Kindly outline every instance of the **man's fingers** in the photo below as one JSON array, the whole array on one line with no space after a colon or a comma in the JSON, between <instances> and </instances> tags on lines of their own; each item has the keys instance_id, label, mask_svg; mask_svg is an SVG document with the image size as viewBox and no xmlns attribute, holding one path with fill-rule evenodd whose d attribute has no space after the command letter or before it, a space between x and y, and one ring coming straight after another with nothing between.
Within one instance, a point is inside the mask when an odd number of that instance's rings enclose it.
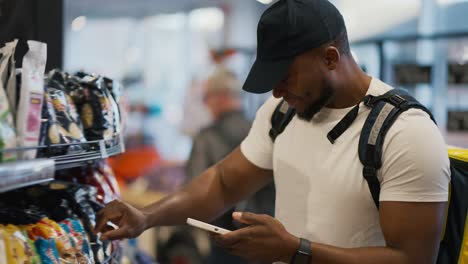
<instances>
[{"instance_id":1,"label":"man's fingers","mask_svg":"<svg viewBox=\"0 0 468 264\"><path fill-rule=\"evenodd\" d=\"M96 233L102 232L105 231L106 227L108 221L112 221L121 220L119 219L123 216L122 209L124 208L120 208L119 202L115 201L114 201L110 203L97 214L97 218L96 225L94 231Z\"/></svg>"},{"instance_id":2,"label":"man's fingers","mask_svg":"<svg viewBox=\"0 0 468 264\"><path fill-rule=\"evenodd\" d=\"M248 227L240 229L239 229L235 231L232 231L223 235L218 235L220 236L215 237L216 240L221 246L226 247L230 247L235 244L245 239L251 238L253 233L254 229L253 227Z\"/></svg>"},{"instance_id":3,"label":"man's fingers","mask_svg":"<svg viewBox=\"0 0 468 264\"><path fill-rule=\"evenodd\" d=\"M233 219L242 223L249 225L257 225L262 224L265 222L265 218L264 215L260 215L248 212L234 212L233 215Z\"/></svg>"},{"instance_id":4,"label":"man's fingers","mask_svg":"<svg viewBox=\"0 0 468 264\"><path fill-rule=\"evenodd\" d=\"M129 229L130 228L124 227L121 228L105 232L101 235L101 240L114 240L128 238L132 235Z\"/></svg>"}]
</instances>

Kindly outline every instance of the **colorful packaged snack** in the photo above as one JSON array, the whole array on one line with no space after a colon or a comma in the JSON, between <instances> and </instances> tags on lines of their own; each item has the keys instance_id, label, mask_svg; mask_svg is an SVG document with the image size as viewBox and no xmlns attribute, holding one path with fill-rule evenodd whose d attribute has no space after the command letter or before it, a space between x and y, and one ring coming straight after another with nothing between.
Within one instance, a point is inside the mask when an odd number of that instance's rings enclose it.
<instances>
[{"instance_id":1,"label":"colorful packaged snack","mask_svg":"<svg viewBox=\"0 0 468 264\"><path fill-rule=\"evenodd\" d=\"M30 261L29 263L32 264L40 264L42 263L39 255L38 254L33 241L32 242L28 235L27 230L23 228L21 228L21 231L26 241L27 245L26 250L26 254L27 254Z\"/></svg>"},{"instance_id":2,"label":"colorful packaged snack","mask_svg":"<svg viewBox=\"0 0 468 264\"><path fill-rule=\"evenodd\" d=\"M91 140L98 140L103 139L108 140L113 138L114 134L114 118L112 109L112 105L109 99L109 93L105 86L102 78L93 76L85 76L80 81L80 86L69 87L70 94L78 109L83 123L86 139Z\"/></svg>"},{"instance_id":3,"label":"colorful packaged snack","mask_svg":"<svg viewBox=\"0 0 468 264\"><path fill-rule=\"evenodd\" d=\"M34 242L34 244L43 264L61 264L60 260L59 262L59 257L55 242L53 239L46 239L38 236Z\"/></svg>"},{"instance_id":4,"label":"colorful packaged snack","mask_svg":"<svg viewBox=\"0 0 468 264\"><path fill-rule=\"evenodd\" d=\"M97 168L108 184L114 195L113 199L118 199L120 196L120 189L114 172L110 166L107 161L103 160L104 161L99 162Z\"/></svg>"},{"instance_id":5,"label":"colorful packaged snack","mask_svg":"<svg viewBox=\"0 0 468 264\"><path fill-rule=\"evenodd\" d=\"M6 43L4 47L0 51L1 58L0 61L0 80L2 83L7 95L11 112L14 118L15 116L16 118L17 100L16 73L15 64L15 51L18 41L16 38L14 41Z\"/></svg>"},{"instance_id":6,"label":"colorful packaged snack","mask_svg":"<svg viewBox=\"0 0 468 264\"><path fill-rule=\"evenodd\" d=\"M7 252L6 235L4 230L4 226L2 225L0 225L0 263L7 263Z\"/></svg>"},{"instance_id":7,"label":"colorful packaged snack","mask_svg":"<svg viewBox=\"0 0 468 264\"><path fill-rule=\"evenodd\" d=\"M75 247L79 250L78 251L82 253L82 257L80 258L77 257L78 261L79 259L88 261L86 263L92 264L96 263L94 261L93 253L91 249L89 241L87 236L80 221L75 219L66 219L68 220L64 220L61 224L68 226L71 231L71 235L75 237L76 245Z\"/></svg>"},{"instance_id":8,"label":"colorful packaged snack","mask_svg":"<svg viewBox=\"0 0 468 264\"><path fill-rule=\"evenodd\" d=\"M37 113L40 113L42 108L44 89L44 75L47 53L47 44L35 41L28 41L29 49L23 59L23 65L21 77L22 78L21 82L20 97L16 119L19 146L26 147L37 146L39 142L41 123L41 116ZM36 149L25 151L23 151L21 155L21 159L32 159L36 158Z\"/></svg>"},{"instance_id":9,"label":"colorful packaged snack","mask_svg":"<svg viewBox=\"0 0 468 264\"><path fill-rule=\"evenodd\" d=\"M6 242L7 256L8 263L25 263L29 260L28 256L26 252L26 247L27 243L26 240L21 232L18 227L11 225L2 228L4 232L4 238Z\"/></svg>"},{"instance_id":10,"label":"colorful packaged snack","mask_svg":"<svg viewBox=\"0 0 468 264\"><path fill-rule=\"evenodd\" d=\"M8 98L5 92L5 88L4 88L2 83L0 81L0 150L9 149L15 148L17 146L17 142L14 123L9 104ZM16 160L17 156L15 152L0 152L0 162L4 162Z\"/></svg>"}]
</instances>

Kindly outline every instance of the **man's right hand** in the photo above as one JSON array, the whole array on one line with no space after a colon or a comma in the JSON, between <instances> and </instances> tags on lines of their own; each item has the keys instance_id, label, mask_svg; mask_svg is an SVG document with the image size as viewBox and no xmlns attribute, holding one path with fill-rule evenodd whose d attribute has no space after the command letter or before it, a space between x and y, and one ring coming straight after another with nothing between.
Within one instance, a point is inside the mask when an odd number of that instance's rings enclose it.
<instances>
[{"instance_id":1,"label":"man's right hand","mask_svg":"<svg viewBox=\"0 0 468 264\"><path fill-rule=\"evenodd\" d=\"M142 211L124 202L117 200L115 200L110 203L97 214L97 218L95 230L95 233L102 232L101 240L112 240L138 237L148 226L148 215ZM107 223L109 221L115 224L120 228L116 229L110 228Z\"/></svg>"}]
</instances>

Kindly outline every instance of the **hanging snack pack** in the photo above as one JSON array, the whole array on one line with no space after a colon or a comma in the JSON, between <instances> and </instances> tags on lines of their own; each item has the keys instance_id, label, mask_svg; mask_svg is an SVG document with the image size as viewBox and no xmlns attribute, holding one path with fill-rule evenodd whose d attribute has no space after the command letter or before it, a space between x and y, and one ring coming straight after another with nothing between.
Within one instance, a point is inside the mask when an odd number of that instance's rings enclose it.
<instances>
[{"instance_id":1,"label":"hanging snack pack","mask_svg":"<svg viewBox=\"0 0 468 264\"><path fill-rule=\"evenodd\" d=\"M35 240L34 244L43 264L61 264L60 260L59 262L59 257L56 245L53 239L47 239L40 237L39 237Z\"/></svg>"},{"instance_id":2,"label":"hanging snack pack","mask_svg":"<svg viewBox=\"0 0 468 264\"><path fill-rule=\"evenodd\" d=\"M21 77L20 101L19 102L17 116L17 127L19 143L20 147L32 147L38 145L41 125L41 116L37 113L40 113L42 108L44 89L44 74L46 62L47 46L46 44L34 41L28 41L29 49L23 59L23 65ZM22 154L22 159L32 159L36 158L36 150L32 150L24 151Z\"/></svg>"},{"instance_id":3,"label":"hanging snack pack","mask_svg":"<svg viewBox=\"0 0 468 264\"><path fill-rule=\"evenodd\" d=\"M6 237L5 239L6 234L4 230L3 226L0 225L0 263L7 263L7 252Z\"/></svg>"},{"instance_id":4,"label":"hanging snack pack","mask_svg":"<svg viewBox=\"0 0 468 264\"><path fill-rule=\"evenodd\" d=\"M21 232L17 227L12 225L2 226L4 234L4 238L6 242L7 254L8 263L28 263L29 258L26 252L26 244L27 244L26 240Z\"/></svg>"},{"instance_id":5,"label":"hanging snack pack","mask_svg":"<svg viewBox=\"0 0 468 264\"><path fill-rule=\"evenodd\" d=\"M15 148L17 144L14 122L13 116L9 98L6 91L11 82L9 79L11 74L10 73L11 67L9 67L14 53L14 49L16 46L16 42L11 43L7 43L7 45L0 50L1 59L0 60L0 150ZM16 152L0 152L0 162L12 161L16 159Z\"/></svg>"},{"instance_id":6,"label":"hanging snack pack","mask_svg":"<svg viewBox=\"0 0 468 264\"><path fill-rule=\"evenodd\" d=\"M14 41L6 43L4 47L0 51L1 56L0 61L0 79L7 94L9 102L10 109L14 118L16 116L17 102L16 72L14 55L18 41L16 38Z\"/></svg>"},{"instance_id":7,"label":"hanging snack pack","mask_svg":"<svg viewBox=\"0 0 468 264\"><path fill-rule=\"evenodd\" d=\"M71 99L63 90L52 87L47 87L44 97L44 104L42 108L42 113L41 136L40 144L45 146L57 144L65 144L86 142L81 127L81 123L76 112L76 109ZM64 146L60 148L56 147L51 149L52 153L47 154L60 155L68 153L74 153L82 151L83 149L82 145L77 144L75 145ZM48 84L54 86L59 86L59 84L53 81ZM42 153L48 149L44 149L39 156L46 156Z\"/></svg>"},{"instance_id":8,"label":"hanging snack pack","mask_svg":"<svg viewBox=\"0 0 468 264\"><path fill-rule=\"evenodd\" d=\"M80 81L80 86L75 86L69 87L71 97L77 106L84 128L86 140L102 140L100 139L108 140L113 138L114 130L114 120L112 104L109 98L110 94L105 86L102 78L88 75L85 75Z\"/></svg>"},{"instance_id":9,"label":"hanging snack pack","mask_svg":"<svg viewBox=\"0 0 468 264\"><path fill-rule=\"evenodd\" d=\"M114 120L113 119L114 127L114 132L115 134L119 134L123 132L122 123L122 119L120 110L119 105L121 93L121 85L117 82L111 79L104 77L103 80L105 85L107 89L108 96L112 109Z\"/></svg>"}]
</instances>

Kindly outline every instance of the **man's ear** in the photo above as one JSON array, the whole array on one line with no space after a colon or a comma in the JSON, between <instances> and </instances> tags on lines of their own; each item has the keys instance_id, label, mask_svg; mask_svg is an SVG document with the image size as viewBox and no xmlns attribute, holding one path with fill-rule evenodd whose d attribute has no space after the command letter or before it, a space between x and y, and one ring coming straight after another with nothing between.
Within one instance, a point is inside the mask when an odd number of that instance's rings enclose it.
<instances>
[{"instance_id":1,"label":"man's ear","mask_svg":"<svg viewBox=\"0 0 468 264\"><path fill-rule=\"evenodd\" d=\"M335 70L340 60L341 59L339 50L335 47L334 46L330 46L326 48L324 52L324 57L325 63L329 70Z\"/></svg>"}]
</instances>

